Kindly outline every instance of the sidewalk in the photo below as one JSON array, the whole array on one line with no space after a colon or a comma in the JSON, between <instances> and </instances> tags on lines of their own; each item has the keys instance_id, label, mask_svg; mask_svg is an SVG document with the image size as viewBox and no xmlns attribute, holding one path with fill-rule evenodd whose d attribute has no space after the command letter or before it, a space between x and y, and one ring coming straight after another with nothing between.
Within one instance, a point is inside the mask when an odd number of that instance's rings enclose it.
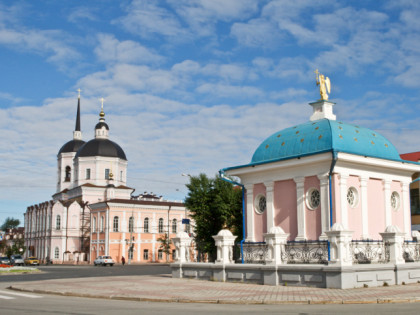
<instances>
[{"instance_id":1,"label":"sidewalk","mask_svg":"<svg viewBox=\"0 0 420 315\"><path fill-rule=\"evenodd\" d=\"M268 286L238 283L228 283L182 279L174 279L169 275L156 275L152 276L123 276L94 278L60 279L31 282L20 282L12 285L9 289L44 294L55 294L68 296L145 301L195 303L251 304L333 304L390 303L403 303L420 302L420 284L415 284L383 287L350 289L345 290L282 286Z\"/></svg>"}]
</instances>

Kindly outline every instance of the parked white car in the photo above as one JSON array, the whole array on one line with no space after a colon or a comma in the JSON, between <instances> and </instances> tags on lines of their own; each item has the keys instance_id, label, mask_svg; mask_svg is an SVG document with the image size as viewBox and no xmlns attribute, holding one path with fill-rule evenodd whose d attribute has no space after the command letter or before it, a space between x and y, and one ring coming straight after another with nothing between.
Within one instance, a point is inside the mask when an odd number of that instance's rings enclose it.
<instances>
[{"instance_id":1,"label":"parked white car","mask_svg":"<svg viewBox=\"0 0 420 315\"><path fill-rule=\"evenodd\" d=\"M99 265L106 266L106 265L113 266L115 262L113 260L111 256L99 256L94 260L94 264L95 266Z\"/></svg>"},{"instance_id":2,"label":"parked white car","mask_svg":"<svg viewBox=\"0 0 420 315\"><path fill-rule=\"evenodd\" d=\"M24 260L22 256L20 255L11 255L10 260L11 264L14 265L19 266L23 266L24 264Z\"/></svg>"}]
</instances>

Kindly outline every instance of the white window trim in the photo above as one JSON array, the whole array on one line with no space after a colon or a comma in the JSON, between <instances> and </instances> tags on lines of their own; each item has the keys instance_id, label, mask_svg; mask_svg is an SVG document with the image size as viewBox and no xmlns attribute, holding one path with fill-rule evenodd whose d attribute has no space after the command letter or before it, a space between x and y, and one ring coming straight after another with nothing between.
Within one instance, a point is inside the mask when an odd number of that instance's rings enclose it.
<instances>
[{"instance_id":1,"label":"white window trim","mask_svg":"<svg viewBox=\"0 0 420 315\"><path fill-rule=\"evenodd\" d=\"M348 188L346 196L347 200L347 203L350 208L356 208L358 206L359 202L359 193L357 189L353 186L352 186ZM353 193L354 199L352 203L349 202L348 196L350 192L351 190Z\"/></svg>"},{"instance_id":2,"label":"white window trim","mask_svg":"<svg viewBox=\"0 0 420 315\"><path fill-rule=\"evenodd\" d=\"M267 207L265 205L265 209L261 210L260 207L260 201L263 197L264 198L266 202L266 196L263 194L258 194L255 199L254 202L254 209L256 213L261 215L262 214L267 210Z\"/></svg>"},{"instance_id":3,"label":"white window trim","mask_svg":"<svg viewBox=\"0 0 420 315\"><path fill-rule=\"evenodd\" d=\"M307 191L305 201L306 201L306 205L309 210L315 210L319 208L321 203L321 196L320 191L318 188L312 187ZM315 191L318 192L318 203L315 207L312 203L312 195Z\"/></svg>"}]
</instances>

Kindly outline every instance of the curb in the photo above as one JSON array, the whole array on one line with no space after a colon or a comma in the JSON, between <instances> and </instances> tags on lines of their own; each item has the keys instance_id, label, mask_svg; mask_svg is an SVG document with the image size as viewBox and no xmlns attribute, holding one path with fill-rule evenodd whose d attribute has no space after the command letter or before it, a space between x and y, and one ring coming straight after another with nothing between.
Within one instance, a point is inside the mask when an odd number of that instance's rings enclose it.
<instances>
[{"instance_id":1,"label":"curb","mask_svg":"<svg viewBox=\"0 0 420 315\"><path fill-rule=\"evenodd\" d=\"M280 305L284 304L295 305L303 305L307 304L316 305L339 304L384 304L391 303L395 304L402 303L420 303L420 298L408 298L386 299L358 300L312 300L290 301L253 300L222 300L218 299L212 300L199 299L195 300L191 299L173 298L155 298L135 297L116 295L110 295L86 294L71 292L63 292L47 290L33 289L25 289L11 286L6 289L24 292L29 292L39 294L45 294L65 296L100 299L121 300L143 302L177 303L188 303L211 304L229 304L233 305L237 304L260 305L258 304L267 305Z\"/></svg>"}]
</instances>

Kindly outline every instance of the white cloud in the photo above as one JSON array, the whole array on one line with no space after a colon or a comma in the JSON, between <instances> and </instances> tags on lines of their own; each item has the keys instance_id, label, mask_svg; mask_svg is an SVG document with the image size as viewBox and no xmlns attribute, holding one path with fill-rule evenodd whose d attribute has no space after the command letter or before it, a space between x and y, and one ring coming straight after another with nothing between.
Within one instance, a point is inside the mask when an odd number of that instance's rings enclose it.
<instances>
[{"instance_id":1,"label":"white cloud","mask_svg":"<svg viewBox=\"0 0 420 315\"><path fill-rule=\"evenodd\" d=\"M235 37L240 44L246 46L258 47L260 46L267 47L272 49L281 45L282 36L277 30L276 25L271 22L264 19L255 19L244 23L234 23L231 28L231 36Z\"/></svg>"},{"instance_id":2,"label":"white cloud","mask_svg":"<svg viewBox=\"0 0 420 315\"><path fill-rule=\"evenodd\" d=\"M154 35L157 34L170 37L174 40L178 40L188 35L188 31L183 27L179 19L172 13L168 10L162 7L159 7L155 1L147 0L134 0L126 9L127 15L116 21L122 24L127 31L134 33L146 38L150 38Z\"/></svg>"},{"instance_id":3,"label":"white cloud","mask_svg":"<svg viewBox=\"0 0 420 315\"><path fill-rule=\"evenodd\" d=\"M93 12L96 10L90 7L78 7L73 9L71 13L69 14L68 19L70 22L77 23L84 20L94 21L98 20L96 16Z\"/></svg>"},{"instance_id":4,"label":"white cloud","mask_svg":"<svg viewBox=\"0 0 420 315\"><path fill-rule=\"evenodd\" d=\"M130 40L122 41L117 40L114 35L106 34L99 34L98 37L99 44L94 51L100 61L107 63L109 62L122 63L136 63L143 64L154 63L158 63L164 60L163 57L138 43Z\"/></svg>"},{"instance_id":5,"label":"white cloud","mask_svg":"<svg viewBox=\"0 0 420 315\"><path fill-rule=\"evenodd\" d=\"M2 28L4 29L0 29L0 45L6 45L16 50L22 50L48 56L47 60L56 64L59 68L64 69L64 63L72 59L76 59L80 57L80 55L76 50L65 43L66 34L61 31L55 30L47 30L43 31L39 30L15 30Z\"/></svg>"},{"instance_id":6,"label":"white cloud","mask_svg":"<svg viewBox=\"0 0 420 315\"><path fill-rule=\"evenodd\" d=\"M261 89L251 86L236 86L225 84L219 84L205 83L197 87L196 91L199 93L206 94L216 99L221 98L237 98L241 99L254 98L260 97L264 95L264 93Z\"/></svg>"},{"instance_id":7,"label":"white cloud","mask_svg":"<svg viewBox=\"0 0 420 315\"><path fill-rule=\"evenodd\" d=\"M215 34L214 29L216 24L220 21L226 22L234 20L242 20L249 17L257 11L258 7L258 0L232 0L228 1L222 0L170 0L169 3L173 6L180 17L188 23L192 33L201 36L211 36Z\"/></svg>"}]
</instances>

